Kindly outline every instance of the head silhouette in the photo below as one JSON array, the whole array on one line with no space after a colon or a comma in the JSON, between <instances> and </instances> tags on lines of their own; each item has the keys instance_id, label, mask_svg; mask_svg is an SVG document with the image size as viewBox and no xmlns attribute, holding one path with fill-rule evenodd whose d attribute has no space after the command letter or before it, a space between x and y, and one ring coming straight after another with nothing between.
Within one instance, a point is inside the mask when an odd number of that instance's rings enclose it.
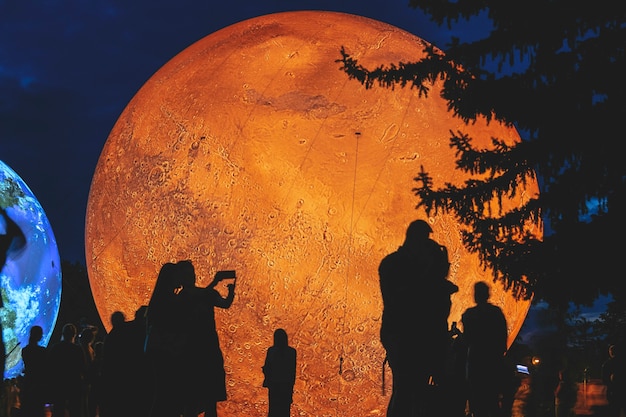
<instances>
[{"instance_id":1,"label":"head silhouette","mask_svg":"<svg viewBox=\"0 0 626 417\"><path fill-rule=\"evenodd\" d=\"M76 326L72 323L67 323L63 326L62 331L62 340L70 342L74 342L75 338L77 334L77 330Z\"/></svg>"},{"instance_id":2,"label":"head silhouette","mask_svg":"<svg viewBox=\"0 0 626 417\"><path fill-rule=\"evenodd\" d=\"M163 264L159 272L157 279L155 290L159 287L164 287L164 292L169 292L178 286L178 279L175 263L168 262Z\"/></svg>"},{"instance_id":3,"label":"head silhouette","mask_svg":"<svg viewBox=\"0 0 626 417\"><path fill-rule=\"evenodd\" d=\"M430 234L432 233L432 229L426 221L422 220L414 220L408 227L406 232L405 243L403 244L410 246L424 241L428 239Z\"/></svg>"},{"instance_id":4,"label":"head silhouette","mask_svg":"<svg viewBox=\"0 0 626 417\"><path fill-rule=\"evenodd\" d=\"M82 330L78 336L79 338L79 343L83 345L87 345L92 344L95 340L95 335L96 337L95 331L91 328L86 328Z\"/></svg>"},{"instance_id":5,"label":"head silhouette","mask_svg":"<svg viewBox=\"0 0 626 417\"><path fill-rule=\"evenodd\" d=\"M490 295L490 290L488 285L483 281L479 281L474 284L474 299L477 304L482 304L486 303L489 299Z\"/></svg>"},{"instance_id":6,"label":"head silhouette","mask_svg":"<svg viewBox=\"0 0 626 417\"><path fill-rule=\"evenodd\" d=\"M185 288L191 288L195 287L196 282L196 278L195 269L192 262L189 260L181 260L176 265L179 270L179 274L180 284Z\"/></svg>"},{"instance_id":7,"label":"head silhouette","mask_svg":"<svg viewBox=\"0 0 626 417\"><path fill-rule=\"evenodd\" d=\"M163 264L159 272L155 286L148 305L149 305L146 315L146 319L150 325L157 323L170 323L176 319L174 317L180 312L176 306L180 299L180 294L183 289L183 276L181 276L181 266L177 263L168 262Z\"/></svg>"},{"instance_id":8,"label":"head silhouette","mask_svg":"<svg viewBox=\"0 0 626 417\"><path fill-rule=\"evenodd\" d=\"M43 335L43 329L40 325L35 325L31 327L29 337L29 343L33 343L35 344L37 343L42 339Z\"/></svg>"},{"instance_id":9,"label":"head silhouette","mask_svg":"<svg viewBox=\"0 0 626 417\"><path fill-rule=\"evenodd\" d=\"M110 320L113 328L124 324L126 320L124 313L118 310L112 313Z\"/></svg>"},{"instance_id":10,"label":"head silhouette","mask_svg":"<svg viewBox=\"0 0 626 417\"><path fill-rule=\"evenodd\" d=\"M279 328L275 330L274 335L274 345L277 346L287 346L288 344L288 336L285 330L281 328Z\"/></svg>"}]
</instances>

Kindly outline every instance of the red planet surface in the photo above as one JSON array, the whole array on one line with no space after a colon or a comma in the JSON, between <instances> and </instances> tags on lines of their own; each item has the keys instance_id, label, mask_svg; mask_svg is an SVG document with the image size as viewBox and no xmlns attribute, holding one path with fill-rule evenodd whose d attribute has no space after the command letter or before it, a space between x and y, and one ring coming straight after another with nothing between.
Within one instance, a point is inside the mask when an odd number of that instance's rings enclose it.
<instances>
[{"instance_id":1,"label":"red planet surface","mask_svg":"<svg viewBox=\"0 0 626 417\"><path fill-rule=\"evenodd\" d=\"M235 269L238 277L234 304L227 310L216 310L216 320L227 373L228 400L217 405L220 416L266 416L267 398L261 367L276 328L284 328L299 356L292 414L318 416L385 416L390 391L391 373L383 364L385 353L378 339L382 309L377 270L380 260L401 245L407 225L418 217L429 221L433 238L448 248L452 265L449 278L461 288L452 298L450 321L459 321L463 311L473 304L472 287L477 280L491 281L491 272L461 245L459 222L447 215L428 216L416 208L418 201L412 190L421 165L431 174L435 185L461 184L469 177L455 168L454 152L448 145L451 131L464 131L475 139L475 146L488 147L493 136L511 143L521 140L515 130L492 121L466 125L450 113L435 84L426 99L410 88L366 88L346 76L338 63L341 47L367 67L419 60L429 42L387 23L338 12L300 11L261 16L228 26L197 41L167 62L138 90L111 130L95 170L88 201L85 236L88 273L96 305L105 325L110 326L110 315L118 309L131 318L138 307L148 303L161 264L190 258L197 269L199 286L208 284L217 270ZM507 315L510 344L522 325L531 302L517 300L497 283L492 283L492 299ZM530 180L524 192L502 203L510 211L538 193L538 185ZM383 372L388 389L381 390Z\"/></svg>"}]
</instances>

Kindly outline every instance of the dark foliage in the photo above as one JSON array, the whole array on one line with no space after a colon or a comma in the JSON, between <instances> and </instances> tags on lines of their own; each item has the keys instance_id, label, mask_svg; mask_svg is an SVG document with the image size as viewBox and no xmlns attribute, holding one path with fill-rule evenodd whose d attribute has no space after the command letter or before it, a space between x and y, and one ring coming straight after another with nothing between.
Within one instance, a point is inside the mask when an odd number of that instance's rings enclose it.
<instances>
[{"instance_id":1,"label":"dark foliage","mask_svg":"<svg viewBox=\"0 0 626 417\"><path fill-rule=\"evenodd\" d=\"M626 165L621 154L622 122L626 117L625 83L626 3L602 1L594 3L548 0L515 3L489 0L410 0L410 6L424 11L438 24L451 26L466 20L491 28L483 39L467 42L455 39L446 47L445 54L433 47L426 49L427 58L412 63L390 63L383 67L366 69L343 50L341 61L345 73L368 87L378 85L390 88L417 88L422 96L429 94L433 83L440 83L451 112L469 124L478 117L501 121L517 128L524 140L516 146L507 146L495 137L489 150L472 147L472 138L461 132L450 132L450 146L457 155L457 168L477 176L460 187L449 184L433 184L426 165L416 176L418 203L430 213L447 212L454 214L467 231L463 237L466 247L494 270L494 279L501 281L519 297L534 297L565 307L570 300L577 304L590 304L597 295L611 293L617 298L622 297L624 272L621 260L625 226ZM541 188L540 196L514 211L482 210L501 197L520 192L524 181L537 177ZM525 222L544 226L545 236L541 241L523 233Z\"/></svg>"}]
</instances>

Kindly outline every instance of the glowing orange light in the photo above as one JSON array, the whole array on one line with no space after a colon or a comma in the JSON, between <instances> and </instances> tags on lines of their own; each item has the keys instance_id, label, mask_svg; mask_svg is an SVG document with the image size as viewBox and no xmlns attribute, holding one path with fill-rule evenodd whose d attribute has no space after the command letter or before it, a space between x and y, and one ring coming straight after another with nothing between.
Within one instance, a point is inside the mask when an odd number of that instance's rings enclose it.
<instances>
[{"instance_id":1,"label":"glowing orange light","mask_svg":"<svg viewBox=\"0 0 626 417\"><path fill-rule=\"evenodd\" d=\"M467 177L454 169L454 155L448 146L449 131L461 130L487 143L492 136L513 142L520 139L513 129L480 120L471 127L452 117L435 86L427 100L408 88L367 90L338 69L341 46L369 67L421 58L426 42L389 24L343 13L307 11L262 16L224 28L191 45L160 69L136 94L111 131L96 168L89 197L86 230L87 261L92 291L104 324L116 309L132 316L137 307L148 302L159 268L164 262L191 259L204 286L218 269L236 269L239 277L233 307L216 314L226 364L229 400L219 404L220 416L264 416L267 412L267 393L262 384L261 366L276 327L284 328L298 353L298 373L292 409L294 415L337 416L384 416L389 397L381 393L381 368L385 353L379 342L381 304L377 271L381 258L401 245L407 224L426 215L415 210L414 178L423 164L437 183L462 183ZM435 239L448 247L452 263L451 278L461 289L454 297L450 321L459 321L463 311L472 304L473 285L477 280L490 280L490 274L461 245L458 223L450 216L430 217ZM494 286L491 299L506 311L512 341L525 319L529 302L516 302L498 286ZM506 203L510 210L537 192L536 184L529 184L526 192Z\"/></svg>"}]
</instances>

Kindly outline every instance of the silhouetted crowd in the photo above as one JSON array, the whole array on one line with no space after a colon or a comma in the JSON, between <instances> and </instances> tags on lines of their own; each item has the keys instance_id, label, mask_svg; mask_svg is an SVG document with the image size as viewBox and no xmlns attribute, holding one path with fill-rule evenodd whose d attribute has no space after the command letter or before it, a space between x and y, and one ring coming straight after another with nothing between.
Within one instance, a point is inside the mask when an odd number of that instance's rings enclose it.
<instances>
[{"instance_id":1,"label":"silhouetted crowd","mask_svg":"<svg viewBox=\"0 0 626 417\"><path fill-rule=\"evenodd\" d=\"M149 304L139 307L130 321L120 310L110 316L111 330L98 342L98 328L85 324L64 323L61 340L46 347L41 346L44 330L37 324L30 329L29 342L21 351L24 367L23 376L5 381L3 413L10 417L95 417L217 417L217 403L227 399L225 370L215 322L215 308L228 309L234 301L236 271L218 271L209 286L197 287L194 265L188 260L162 265ZM432 230L427 221L415 220L407 229L404 243L381 261L378 270L383 309L380 337L393 378L386 417L510 417L519 382L514 365L507 358L507 321L501 309L490 302L490 286L482 281L475 282L473 289L475 305L466 309L461 316L462 332L455 322L448 328L452 297L460 289L448 279L450 265L447 249L430 238ZM263 387L268 389L268 417L290 417L296 378L296 350L288 344L287 332L280 327L274 331L274 344L268 348L263 367ZM626 416L626 365L619 354L617 346L611 346L603 371L612 417ZM554 390L554 410L556 417L569 416L575 401L567 369L561 369ZM216 288L221 281L226 282L227 294L223 295ZM3 250L9 253L9 244L5 241Z\"/></svg>"},{"instance_id":2,"label":"silhouetted crowd","mask_svg":"<svg viewBox=\"0 0 626 417\"><path fill-rule=\"evenodd\" d=\"M44 330L38 325L31 327L29 342L22 350L22 357L24 365L23 375L18 378L19 408L9 417L42 417L48 415L59 417L74 416L87 417L106 416L105 407L126 399L115 391L127 382L128 378L139 378L142 374L135 373L138 362L111 378L107 369L119 369L119 359L104 354L105 345L112 348L115 343L111 336L112 332L105 336L104 341L97 341L98 329L94 326L82 326L67 322L62 328L61 340L46 347L40 345ZM141 320L123 323L129 330L123 357L124 362L130 364L133 348L130 328L138 324ZM134 337L138 338L145 331L140 324ZM134 407L136 396L132 402L125 404L126 409ZM120 414L107 414L121 416L130 415L125 412ZM133 390L141 389L141 386L134 386Z\"/></svg>"},{"instance_id":3,"label":"silhouetted crowd","mask_svg":"<svg viewBox=\"0 0 626 417\"><path fill-rule=\"evenodd\" d=\"M20 417L44 417L49 408L53 417L196 417L203 413L207 417L217 417L216 403L226 399L224 362L215 325L214 307L228 308L233 302L235 271L219 271L211 284L203 288L197 287L194 266L189 260L162 265L149 304L138 309L133 320L127 320L123 312L117 311L111 315L111 329L101 342L97 342L97 328L90 326L79 328L73 323L63 325L61 340L45 348L39 344L44 330L39 326L31 327L29 343L22 350L24 373L19 389ZM224 298L215 288L220 281L233 279L227 286L228 293Z\"/></svg>"}]
</instances>

